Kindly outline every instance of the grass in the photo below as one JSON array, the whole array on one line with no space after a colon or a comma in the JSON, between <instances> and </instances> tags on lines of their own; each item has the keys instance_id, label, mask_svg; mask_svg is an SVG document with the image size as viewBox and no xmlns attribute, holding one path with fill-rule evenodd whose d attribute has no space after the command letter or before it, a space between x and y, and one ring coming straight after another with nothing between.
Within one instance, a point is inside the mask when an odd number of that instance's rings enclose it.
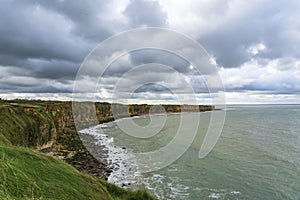
<instances>
[{"instance_id":1,"label":"grass","mask_svg":"<svg viewBox=\"0 0 300 200\"><path fill-rule=\"evenodd\" d=\"M68 136L63 130L73 124L72 119L71 104L58 102L45 102L39 101L35 102L25 101L4 101L0 99L0 199L78 199L121 200L126 199L131 200L154 199L151 195L144 190L131 191L118 187L103 180L79 171L65 162L44 154L28 147L38 147L52 140L56 143L69 144L73 139L63 136ZM80 149L80 144L76 143L75 148ZM66 140L60 141L56 141L62 138Z\"/></svg>"},{"instance_id":2,"label":"grass","mask_svg":"<svg viewBox=\"0 0 300 200\"><path fill-rule=\"evenodd\" d=\"M0 199L97 199L101 200L120 199L129 199L133 200L144 199L155 199L144 191L130 191L120 188L105 181L80 172L64 162L31 149L23 147L4 146L0 145Z\"/></svg>"},{"instance_id":3,"label":"grass","mask_svg":"<svg viewBox=\"0 0 300 200\"><path fill-rule=\"evenodd\" d=\"M11 145L10 141L6 139L6 137L0 133L0 145Z\"/></svg>"}]
</instances>

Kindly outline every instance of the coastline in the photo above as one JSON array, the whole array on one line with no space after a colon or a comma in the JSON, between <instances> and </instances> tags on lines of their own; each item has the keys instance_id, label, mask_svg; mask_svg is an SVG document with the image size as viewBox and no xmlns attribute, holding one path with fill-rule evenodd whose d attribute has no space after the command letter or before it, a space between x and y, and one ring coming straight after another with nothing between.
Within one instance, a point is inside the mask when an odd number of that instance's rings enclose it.
<instances>
[{"instance_id":1,"label":"coastline","mask_svg":"<svg viewBox=\"0 0 300 200\"><path fill-rule=\"evenodd\" d=\"M114 142L114 138L105 134L96 132L98 128L105 128L109 123L109 127L111 122L107 122L81 130L79 133L82 137L90 136L94 139L87 145L91 145L87 148L89 148L91 154L98 160L103 163L105 163L108 172L106 177L107 181L111 183L119 186L125 188L136 182L136 178L138 175L136 170L136 166L134 162L134 158L129 149L125 147L121 147L117 146L112 142ZM84 140L83 143L87 143Z\"/></svg>"},{"instance_id":2,"label":"coastline","mask_svg":"<svg viewBox=\"0 0 300 200\"><path fill-rule=\"evenodd\" d=\"M97 147L102 149L107 155L106 159L111 161L106 162L108 167L111 171L107 179L111 183L123 188L136 190L142 188L147 190L159 199L163 199L169 195L173 197L168 199L173 199L177 196L185 197L188 196L187 191L187 187L183 184L178 183L174 182L165 175L158 172L149 173L148 175L140 174L137 169L138 169L137 163L130 163L130 161L134 161L134 157L131 157L131 149L121 146L117 146L119 137L114 138L109 135L104 134L106 133L110 134L110 130L107 132L104 130L100 131L97 129L106 129L104 128L112 129L116 126L115 122L119 120L127 120L132 118L141 119L152 116L161 116L161 113L154 113L150 115L146 115L123 118L120 118L115 121L104 123L81 130L82 133L93 136L95 139L94 145L98 145ZM159 184L165 181L169 181L168 186L165 186L171 188L170 190L162 189ZM188 114L192 112L184 112L182 113L167 113L167 115L174 116L182 114ZM174 168L173 170L177 171L178 169Z\"/></svg>"},{"instance_id":3,"label":"coastline","mask_svg":"<svg viewBox=\"0 0 300 200\"><path fill-rule=\"evenodd\" d=\"M116 146L113 142L113 138L103 133L97 133L97 129L102 128L113 125L117 122L121 120L135 119L140 118L146 118L151 116L172 115L176 115L188 113L194 113L190 111L185 111L181 112L155 113L147 114L135 115L127 117L111 118L107 120L99 122L99 124L90 126L91 125L86 125L82 127L78 132L80 135L80 137L91 137L95 141L86 141L90 146L97 146L94 148L88 151L98 160L105 165L105 180L121 187L126 188L132 184L137 182L137 180L140 175L136 170L136 172L132 171L137 168L137 164L135 162L131 167L129 162L134 160L133 156L130 151L130 150L125 147ZM208 112L217 111L221 109L212 109L214 110L197 111L200 112Z\"/></svg>"},{"instance_id":4,"label":"coastline","mask_svg":"<svg viewBox=\"0 0 300 200\"><path fill-rule=\"evenodd\" d=\"M0 137L2 143L17 146L22 146L34 148L42 152L49 154L67 162L77 169L97 177L107 180L112 170L105 162L100 161L94 157L82 143L77 131L74 120L79 120L80 124L79 131L97 124L104 124L116 120L124 119L124 116L135 117L149 116L149 111L152 105L143 104L141 105L125 105L119 104L117 105L126 108L127 113L120 113L115 117L112 112L112 104L103 102L77 102L82 110L75 115L72 111L72 102L32 100L25 100L17 99L15 100L0 100L1 104L0 109L2 116L2 129L0 129ZM167 114L186 112L200 112L214 110L215 106L193 105L162 105ZM99 151L103 156L103 161L106 156L107 150L104 145ZM96 110L97 123L90 117ZM92 136L85 135L86 139L92 142L93 138ZM18 122L18 133L15 132L16 125L14 121ZM157 114L161 114L161 110L157 110ZM156 112L156 110L151 111Z\"/></svg>"},{"instance_id":5,"label":"coastline","mask_svg":"<svg viewBox=\"0 0 300 200\"><path fill-rule=\"evenodd\" d=\"M123 189L106 181L111 171L106 164L99 161L93 157L82 143L75 126L73 115L71 102L47 101L17 100L4 100L0 99L0 139L1 155L3 154L2 172L7 169L7 176L2 177L0 187L2 192L0 192L0 199L9 197L13 199L21 197L25 199L35 197L57 199L66 199L69 190L69 198L76 198L84 196L94 199L120 199L139 198L146 196L150 199L154 199L151 195L144 190L131 191ZM12 173L12 168L17 171ZM86 118L86 122L92 121ZM87 138L93 139L90 135ZM105 151L100 154L105 155ZM103 107L101 103L99 108Z\"/></svg>"},{"instance_id":6,"label":"coastline","mask_svg":"<svg viewBox=\"0 0 300 200\"><path fill-rule=\"evenodd\" d=\"M127 117L121 118L107 122L102 123L82 129L78 131L81 136L85 136L88 135L94 138L93 145L90 141L89 145L93 146L90 153L96 158L101 160L101 162L106 164L107 171L109 171L106 178L108 182L112 183L124 188L127 188L131 185L138 182L138 179L140 175L138 171L136 171L137 167L137 163L134 163L134 158L132 154L130 149L121 146L117 146L114 142L114 138L106 134L101 131L96 130L101 129L108 127L116 126L115 123L121 120L127 120L132 119L145 118L153 116L170 115L174 115L187 114L192 112L178 112L176 113L158 113L146 114L138 116ZM218 111L218 109L210 111L204 111L207 112ZM92 152L96 149L99 149L94 152Z\"/></svg>"},{"instance_id":7,"label":"coastline","mask_svg":"<svg viewBox=\"0 0 300 200\"><path fill-rule=\"evenodd\" d=\"M107 180L111 172L111 170L103 160L96 159L90 152L83 143L82 140L83 137L78 134L80 133L76 131L75 127L71 127L66 129L62 135L58 137L57 142L51 148L52 150L47 152L46 153L44 149L40 149L40 151L51 155L65 161L69 164L76 168L78 170L87 173L91 175L102 179ZM94 143L94 137L89 135L84 135L85 142ZM100 153L99 155L106 156L106 152L104 148L98 149Z\"/></svg>"}]
</instances>

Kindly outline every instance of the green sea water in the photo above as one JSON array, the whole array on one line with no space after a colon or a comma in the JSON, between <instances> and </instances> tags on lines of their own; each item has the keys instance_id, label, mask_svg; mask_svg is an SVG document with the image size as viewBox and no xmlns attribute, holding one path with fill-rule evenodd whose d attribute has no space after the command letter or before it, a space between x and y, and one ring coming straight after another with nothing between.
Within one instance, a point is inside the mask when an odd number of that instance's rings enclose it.
<instances>
[{"instance_id":1,"label":"green sea water","mask_svg":"<svg viewBox=\"0 0 300 200\"><path fill-rule=\"evenodd\" d=\"M231 106L227 107L226 119L222 133L216 145L209 155L202 159L198 158L199 149L210 120L211 112L202 113L198 134L194 142L180 158L169 166L157 171L141 174L130 179L130 173L135 173L134 167L126 165L130 170L125 170L114 178L112 182L118 183L118 178L122 179L128 175L128 180L137 179L130 183L130 188L146 187L151 192L161 199L300 199L300 106L294 105L282 105L260 106ZM126 134L113 122L102 128L105 134L112 138L114 147L126 147L126 153L135 152L146 152L163 147L174 137L180 121L180 114L172 114L167 116L165 125L160 132L150 138L144 139L137 139ZM149 117L134 118L135 123L141 126L146 126L150 121ZM183 113L192 117L194 113Z\"/></svg>"}]
</instances>

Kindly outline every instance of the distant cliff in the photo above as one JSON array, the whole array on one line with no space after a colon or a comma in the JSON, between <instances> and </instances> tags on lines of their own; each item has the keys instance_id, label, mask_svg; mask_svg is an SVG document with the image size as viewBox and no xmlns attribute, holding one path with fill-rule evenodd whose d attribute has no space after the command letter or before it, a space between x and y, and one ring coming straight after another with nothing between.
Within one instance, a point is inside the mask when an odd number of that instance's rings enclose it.
<instances>
[{"instance_id":1,"label":"distant cliff","mask_svg":"<svg viewBox=\"0 0 300 200\"><path fill-rule=\"evenodd\" d=\"M92 103L84 102L78 103L80 109L72 112L72 102L46 101L12 100L8 101L0 100L0 144L31 147L35 148L53 155L66 161L77 169L102 178L107 178L111 171L107 169L105 163L97 161L89 152L82 143L75 128L74 119L83 127L95 122L92 116L97 118L97 123L101 123L111 121L115 118L120 118L126 116L132 116L145 115L150 113L159 113L164 111L169 113L182 112L196 112L213 110L214 106L176 105L171 105L153 106L144 104L140 105L126 105L116 104L112 105L108 103ZM117 108L115 111L113 108Z\"/></svg>"},{"instance_id":2,"label":"distant cliff","mask_svg":"<svg viewBox=\"0 0 300 200\"><path fill-rule=\"evenodd\" d=\"M53 145L56 141L59 134L62 134L66 128L74 127L74 123L72 109L72 102L46 101L39 101L17 100L6 101L2 100L0 102L0 142L5 143L10 143L13 145L19 145L31 147L41 148ZM150 107L154 107L151 113L157 113L162 112L161 107L154 108L155 106L143 104L141 105L116 105L126 109L117 109L119 113L113 113L111 104L107 103L95 103L91 108L91 103L80 103L84 112L74 113L77 120L85 123L88 125L92 119L90 113L95 112L98 122L101 123L114 120L114 118L119 118L125 116L136 116L149 114ZM170 113L181 112L193 112L214 110L214 106L176 105L162 105L166 112Z\"/></svg>"}]
</instances>

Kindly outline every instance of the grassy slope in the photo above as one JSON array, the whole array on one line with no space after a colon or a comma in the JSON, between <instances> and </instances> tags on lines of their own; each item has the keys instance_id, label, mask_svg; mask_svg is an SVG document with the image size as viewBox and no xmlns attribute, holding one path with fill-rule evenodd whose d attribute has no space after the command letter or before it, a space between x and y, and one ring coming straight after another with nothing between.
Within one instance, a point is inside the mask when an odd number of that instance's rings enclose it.
<instances>
[{"instance_id":1,"label":"grassy slope","mask_svg":"<svg viewBox=\"0 0 300 200\"><path fill-rule=\"evenodd\" d=\"M67 109L65 114L62 112L63 108L63 105L53 105L52 107L55 109L60 110L60 112L56 112L56 116L53 115L52 110L50 110L45 106L25 104L9 103L5 102L5 103L0 104L0 144L6 143L10 143L14 145L19 145L23 146L32 147L44 144L51 140L54 135L62 128L58 123L58 121L62 121L61 115L70 116ZM55 132L50 132L51 128L55 130ZM6 139L6 142L3 137L3 135Z\"/></svg>"},{"instance_id":2,"label":"grassy slope","mask_svg":"<svg viewBox=\"0 0 300 200\"><path fill-rule=\"evenodd\" d=\"M2 146L0 148L0 199L99 199L99 200L103 199L107 200L112 199L153 199L150 195L143 191L128 191L108 183L104 180L98 179L82 173L73 168L62 161L27 148L22 147Z\"/></svg>"},{"instance_id":3,"label":"grassy slope","mask_svg":"<svg viewBox=\"0 0 300 200\"><path fill-rule=\"evenodd\" d=\"M63 161L57 159L34 150L20 146L32 147L37 143L42 144L50 139L51 134L40 129L42 124L46 124L48 128L58 126L53 119L53 115L44 111L42 107L28 104L24 105L18 104L14 105L0 104L0 195L0 199L100 199L108 200L113 199L154 199L146 191L128 191L111 184L101 179L96 178L78 171L74 168ZM32 108L33 113L24 113L24 108Z\"/></svg>"}]
</instances>

